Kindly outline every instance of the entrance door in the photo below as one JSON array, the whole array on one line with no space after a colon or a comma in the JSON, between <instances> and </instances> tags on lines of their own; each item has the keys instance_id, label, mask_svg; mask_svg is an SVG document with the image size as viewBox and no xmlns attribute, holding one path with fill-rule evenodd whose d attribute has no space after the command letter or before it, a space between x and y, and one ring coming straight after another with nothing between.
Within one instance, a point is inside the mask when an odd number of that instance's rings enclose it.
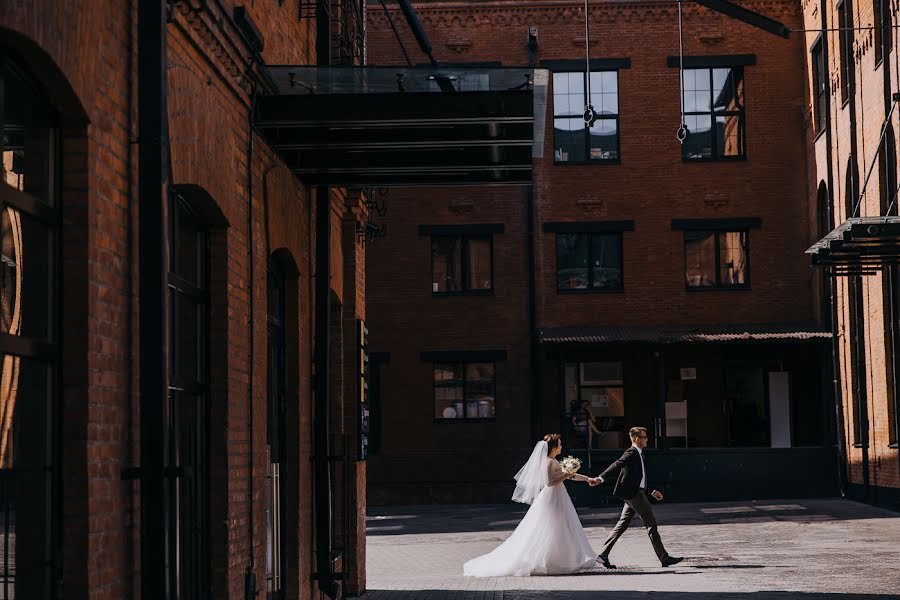
<instances>
[{"instance_id":1,"label":"entrance door","mask_svg":"<svg viewBox=\"0 0 900 600\"><path fill-rule=\"evenodd\" d=\"M766 398L766 385L765 370L760 367L729 366L725 368L725 390L723 406L728 430L728 446L770 446L769 413Z\"/></svg>"}]
</instances>

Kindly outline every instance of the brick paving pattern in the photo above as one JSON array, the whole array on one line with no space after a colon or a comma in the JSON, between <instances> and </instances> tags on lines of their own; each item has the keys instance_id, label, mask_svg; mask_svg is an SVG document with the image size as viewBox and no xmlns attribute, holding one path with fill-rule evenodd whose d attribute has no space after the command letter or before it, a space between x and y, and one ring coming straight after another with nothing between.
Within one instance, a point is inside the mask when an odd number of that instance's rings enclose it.
<instances>
[{"instance_id":1,"label":"brick paving pattern","mask_svg":"<svg viewBox=\"0 0 900 600\"><path fill-rule=\"evenodd\" d=\"M480 506L402 507L371 509L367 521L368 536L367 551L368 590L364 600L592 600L597 598L687 600L770 600L792 598L811 600L862 598L873 600L900 599L900 515L843 499L657 505L655 509L664 543L672 554L686 556L685 562L665 570L658 565L645 532L637 520L621 539L610 557L618 570L597 569L575 575L476 579L462 577L462 565L468 559L488 552L507 537L525 511L516 505ZM614 508L578 510L594 549L599 548L619 514Z\"/></svg>"}]
</instances>

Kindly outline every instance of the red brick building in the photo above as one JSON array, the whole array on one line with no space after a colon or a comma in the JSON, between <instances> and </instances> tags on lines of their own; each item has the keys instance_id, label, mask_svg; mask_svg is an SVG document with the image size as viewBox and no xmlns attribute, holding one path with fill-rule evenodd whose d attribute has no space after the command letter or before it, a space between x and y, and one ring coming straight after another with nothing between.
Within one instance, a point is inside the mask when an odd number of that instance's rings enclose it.
<instances>
[{"instance_id":1,"label":"red brick building","mask_svg":"<svg viewBox=\"0 0 900 600\"><path fill-rule=\"evenodd\" d=\"M2 352L0 472L0 598L135 598L149 595L155 598L313 598L336 577L344 592L364 589L365 462L356 460L356 419L359 390L357 320L365 319L364 249L356 230L366 211L358 196L334 188L322 203L250 125L257 92L266 86L259 64L316 64L316 13L298 0L255 2L161 2L148 19L144 2L39 0L5 5L0 14L0 126L2 130ZM314 304L317 224L330 234L330 268L316 267L330 294L331 358L329 451L314 452L314 438L328 420L313 405ZM361 49L348 3L334 3L334 60L358 61ZM326 484L313 471L336 456L325 506L312 493ZM155 116L163 134L141 127L146 102L160 101ZM144 159L160 158L160 147L171 155L148 185ZM160 238L144 237L142 215L159 214ZM162 333L159 345L146 342L154 327ZM157 378L142 366L157 356ZM161 31L155 46L145 37L154 27ZM162 414L158 430L142 417ZM141 394L157 384L159 395Z\"/></svg>"},{"instance_id":2,"label":"red brick building","mask_svg":"<svg viewBox=\"0 0 900 600\"><path fill-rule=\"evenodd\" d=\"M835 337L836 390L841 400L838 436L845 465L842 483L851 497L897 509L900 504L900 460L898 456L898 403L900 399L900 273L892 255L897 243L884 233L897 225L897 136L900 126L898 106L900 74L897 47L898 4L880 0L847 0L836 3L803 2L803 15L807 33L804 40L808 78L808 135L811 150L810 204L816 239L834 230L850 243L859 238L860 227L875 241L871 247L888 255L871 257L865 267L860 260L834 263L826 256L840 247L817 247L814 260L826 266L819 275L822 302L832 313Z\"/></svg>"},{"instance_id":3,"label":"red brick building","mask_svg":"<svg viewBox=\"0 0 900 600\"><path fill-rule=\"evenodd\" d=\"M376 432L368 468L369 502L505 501L509 495L511 477L538 435L561 430L568 446L593 463L608 461L624 443L628 425L648 426L657 452L651 476L675 499L779 496L834 493L837 477L827 320L819 301L820 282L802 253L816 238L807 164L810 159L802 36L781 39L690 2L683 6L683 63L679 59L678 3L592 1L588 42L591 77L586 79L584 3L560 1L498 2L423 2L415 5L439 61L470 66L532 66L546 70L550 82L541 157L535 160L532 184L515 191L487 186L447 189L391 188L385 195L387 234L367 251L370 346L377 360L373 387ZM403 64L404 56L382 11L368 11L368 57L373 64ZM797 2L747 2L740 4L794 28L802 28L804 16ZM412 63L425 62L406 26L398 24L398 31ZM587 132L583 119L588 84L598 119ZM689 137L678 144L682 93Z\"/></svg>"}]
</instances>

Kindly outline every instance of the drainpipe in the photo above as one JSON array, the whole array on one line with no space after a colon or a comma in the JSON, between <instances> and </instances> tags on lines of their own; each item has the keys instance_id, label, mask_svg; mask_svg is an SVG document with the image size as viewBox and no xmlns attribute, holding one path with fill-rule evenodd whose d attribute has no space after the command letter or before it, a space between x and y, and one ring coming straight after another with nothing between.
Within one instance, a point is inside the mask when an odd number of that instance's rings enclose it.
<instances>
[{"instance_id":1,"label":"drainpipe","mask_svg":"<svg viewBox=\"0 0 900 600\"><path fill-rule=\"evenodd\" d=\"M330 222L331 210L329 185L319 185L315 187L316 203L316 239L314 363L314 394L313 437L315 531L316 559L316 579L320 591L331 598L335 598L337 593L334 577L332 560L333 542L332 519L332 482L330 477L328 440L330 431L329 426L330 289L331 233ZM327 4L324 0L318 0L316 7L316 42L317 64L321 69L330 66L331 39L331 24Z\"/></svg>"},{"instance_id":2,"label":"drainpipe","mask_svg":"<svg viewBox=\"0 0 900 600\"><path fill-rule=\"evenodd\" d=\"M526 211L527 260L528 268L528 297L530 356L531 399L530 414L530 431L532 439L538 439L540 435L540 402L542 397L543 375L543 360L537 326L536 301L536 290L534 206L534 193L533 184L528 184L525 191Z\"/></svg>"},{"instance_id":3,"label":"drainpipe","mask_svg":"<svg viewBox=\"0 0 900 600\"><path fill-rule=\"evenodd\" d=\"M139 286L140 392L140 526L141 598L169 599L175 591L168 589L167 557L168 529L166 462L166 402L168 390L167 347L167 328L159 325L167 322L168 231L167 227L168 149L166 67L166 2L143 0L138 5L138 127L139 131L138 182L139 213L138 218Z\"/></svg>"}]
</instances>

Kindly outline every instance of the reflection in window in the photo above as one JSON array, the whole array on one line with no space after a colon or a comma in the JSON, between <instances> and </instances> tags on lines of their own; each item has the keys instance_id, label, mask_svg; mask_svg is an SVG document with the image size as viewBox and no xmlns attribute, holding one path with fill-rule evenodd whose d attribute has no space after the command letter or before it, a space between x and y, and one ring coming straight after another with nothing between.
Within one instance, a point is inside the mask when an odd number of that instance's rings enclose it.
<instances>
[{"instance_id":1,"label":"reflection in window","mask_svg":"<svg viewBox=\"0 0 900 600\"><path fill-rule=\"evenodd\" d=\"M0 600L19 598L46 600L52 596L55 540L53 521L57 513L52 486L56 480L55 449L55 392L53 388L57 370L53 357L58 351L53 324L56 318L56 233L54 156L56 144L55 115L35 89L40 89L0 52L0 196L0 386ZM51 351L41 353L38 343Z\"/></svg>"},{"instance_id":2,"label":"reflection in window","mask_svg":"<svg viewBox=\"0 0 900 600\"><path fill-rule=\"evenodd\" d=\"M432 236L432 255L433 293L476 292L493 290L492 273L492 237L487 236Z\"/></svg>"},{"instance_id":3,"label":"reflection in window","mask_svg":"<svg viewBox=\"0 0 900 600\"><path fill-rule=\"evenodd\" d=\"M847 102L854 92L855 80L855 70L853 54L854 30L853 10L851 0L845 0L837 7L838 15L839 41L839 78L842 103Z\"/></svg>"},{"instance_id":4,"label":"reflection in window","mask_svg":"<svg viewBox=\"0 0 900 600\"><path fill-rule=\"evenodd\" d=\"M558 291L571 290L619 290L623 288L622 268L621 233L590 234L586 233L558 233L557 238L557 287Z\"/></svg>"},{"instance_id":5,"label":"reflection in window","mask_svg":"<svg viewBox=\"0 0 900 600\"><path fill-rule=\"evenodd\" d=\"M568 415L574 436L571 442L573 448L601 447L616 448L620 446L623 436L625 411L624 404L624 391L623 362L570 362L564 364L564 392Z\"/></svg>"},{"instance_id":6,"label":"reflection in window","mask_svg":"<svg viewBox=\"0 0 900 600\"><path fill-rule=\"evenodd\" d=\"M685 122L690 132L682 147L683 158L690 160L716 160L745 157L746 151L746 139L744 117L744 96L743 69L739 67L723 68L685 69L683 73L684 83Z\"/></svg>"},{"instance_id":7,"label":"reflection in window","mask_svg":"<svg viewBox=\"0 0 900 600\"><path fill-rule=\"evenodd\" d=\"M558 72L553 75L554 134L554 161L560 162L615 161L619 159L618 112L618 90L617 71L590 72L591 104L597 114L597 120L589 129L583 118L587 97L584 72Z\"/></svg>"},{"instance_id":8,"label":"reflection in window","mask_svg":"<svg viewBox=\"0 0 900 600\"><path fill-rule=\"evenodd\" d=\"M685 231L685 250L686 284L688 288L728 288L747 287L749 283L749 231Z\"/></svg>"},{"instance_id":9,"label":"reflection in window","mask_svg":"<svg viewBox=\"0 0 900 600\"><path fill-rule=\"evenodd\" d=\"M495 417L495 362L444 362L433 364L433 376L435 408L434 418L441 420L466 419L486 419Z\"/></svg>"}]
</instances>

